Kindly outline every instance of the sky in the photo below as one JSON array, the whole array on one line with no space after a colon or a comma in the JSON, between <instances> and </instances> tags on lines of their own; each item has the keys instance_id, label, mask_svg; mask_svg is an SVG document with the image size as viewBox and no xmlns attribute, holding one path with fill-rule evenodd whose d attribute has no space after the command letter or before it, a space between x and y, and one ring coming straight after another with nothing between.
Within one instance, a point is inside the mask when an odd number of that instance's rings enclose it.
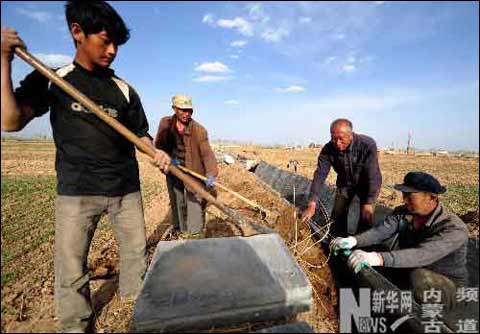
<instances>
[{"instance_id":1,"label":"sky","mask_svg":"<svg viewBox=\"0 0 480 334\"><path fill-rule=\"evenodd\" d=\"M131 32L131 39L119 48L118 55L112 66L116 74L134 87L141 98L150 126L150 134L154 137L160 118L172 114L171 97L180 92L193 98L194 112L193 117L207 128L211 140L234 140L267 145L275 144L304 145L314 142L323 144L329 141L329 124L337 118L350 118L355 132L368 135L375 139L379 147L406 148L409 132L415 147L420 149L479 150L479 2L400 2L378 1L352 2L200 2L109 1L124 19ZM64 2L1 1L1 26L16 29L30 51L52 67L72 62L75 51L64 17ZM18 136L51 135L48 115L32 121ZM20 59L14 59L12 71L14 86L32 69Z\"/></svg>"}]
</instances>

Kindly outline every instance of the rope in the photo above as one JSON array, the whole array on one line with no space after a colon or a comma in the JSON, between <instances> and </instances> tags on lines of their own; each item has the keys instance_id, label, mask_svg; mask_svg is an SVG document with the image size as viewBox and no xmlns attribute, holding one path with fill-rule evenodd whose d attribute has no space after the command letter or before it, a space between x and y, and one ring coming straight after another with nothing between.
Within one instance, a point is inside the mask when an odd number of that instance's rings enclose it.
<instances>
[{"instance_id":1,"label":"rope","mask_svg":"<svg viewBox=\"0 0 480 334\"><path fill-rule=\"evenodd\" d=\"M317 229L298 244L295 244L295 248L306 241L311 240L315 235L324 233L319 239L305 249L299 254L295 256L299 261L312 268L320 269L326 266L330 258L331 253L330 251L325 262L320 265L315 265L306 260L302 258L303 255L323 241L333 237L330 233L330 227L332 222L328 214L324 203L319 198L319 209L326 223L324 226L318 226L316 222L312 220L309 220L306 222L310 229L313 224Z\"/></svg>"}]
</instances>

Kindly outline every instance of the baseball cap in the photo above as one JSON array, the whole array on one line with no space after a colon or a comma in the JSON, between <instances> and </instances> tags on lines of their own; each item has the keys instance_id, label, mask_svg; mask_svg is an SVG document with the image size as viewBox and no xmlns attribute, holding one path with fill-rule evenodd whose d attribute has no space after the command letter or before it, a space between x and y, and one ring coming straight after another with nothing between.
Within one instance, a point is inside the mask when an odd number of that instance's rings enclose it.
<instances>
[{"instance_id":1,"label":"baseball cap","mask_svg":"<svg viewBox=\"0 0 480 334\"><path fill-rule=\"evenodd\" d=\"M427 173L421 172L408 172L405 176L402 184L397 184L393 187L396 189L403 192L425 192L439 194L446 192L446 187L442 186L436 178L431 175Z\"/></svg>"},{"instance_id":2,"label":"baseball cap","mask_svg":"<svg viewBox=\"0 0 480 334\"><path fill-rule=\"evenodd\" d=\"M193 109L192 101L191 97L185 95L179 94L178 94L172 97L172 105L180 109Z\"/></svg>"}]
</instances>

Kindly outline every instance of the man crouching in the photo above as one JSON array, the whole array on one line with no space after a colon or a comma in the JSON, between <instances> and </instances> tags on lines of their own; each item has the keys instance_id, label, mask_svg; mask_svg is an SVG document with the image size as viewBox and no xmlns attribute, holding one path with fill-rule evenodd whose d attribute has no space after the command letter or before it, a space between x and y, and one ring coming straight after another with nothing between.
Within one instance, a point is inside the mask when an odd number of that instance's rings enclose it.
<instances>
[{"instance_id":1,"label":"man crouching","mask_svg":"<svg viewBox=\"0 0 480 334\"><path fill-rule=\"evenodd\" d=\"M395 185L395 189L402 191L404 205L395 208L392 214L386 218L384 222L363 233L345 238L337 238L332 241L331 247L335 253L342 249L361 248L374 245L388 245L389 251L371 252L356 250L348 257L348 265L357 272L365 265L395 268L403 268L395 278L408 277L409 285L416 301L423 304L424 291L434 289L441 292L442 301L446 309L451 309L455 302L457 287L466 286L468 281L468 273L466 265L467 245L468 239L467 226L458 216L447 210L439 200L438 195L445 192L446 188L439 183L433 176L422 172L409 172L404 178L404 183Z\"/></svg>"}]
</instances>

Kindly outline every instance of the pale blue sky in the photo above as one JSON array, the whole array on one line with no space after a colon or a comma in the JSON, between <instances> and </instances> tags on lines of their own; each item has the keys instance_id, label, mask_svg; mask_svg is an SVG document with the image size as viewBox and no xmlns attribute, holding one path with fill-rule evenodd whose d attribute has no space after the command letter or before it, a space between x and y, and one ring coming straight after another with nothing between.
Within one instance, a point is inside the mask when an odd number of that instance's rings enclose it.
<instances>
[{"instance_id":1,"label":"pale blue sky","mask_svg":"<svg viewBox=\"0 0 480 334\"><path fill-rule=\"evenodd\" d=\"M171 113L170 99L177 91L193 96L194 117L208 128L211 139L233 139L265 144L275 143L292 144L324 143L329 140L329 123L338 117L347 117L353 121L355 131L373 136L380 147L392 146L405 147L409 130L413 135L414 145L419 148L462 149L479 150L479 10L477 2L277 2L110 2L125 20L131 31L131 40L120 48L118 56L112 66L118 75L135 87L141 97L150 125L150 134L155 135L160 118ZM1 2L1 25L16 28L30 50L52 65L71 60L75 51L64 20L64 2ZM26 135L51 133L48 116L33 121L21 134ZM31 70L17 58L12 69L15 85Z\"/></svg>"}]
</instances>

